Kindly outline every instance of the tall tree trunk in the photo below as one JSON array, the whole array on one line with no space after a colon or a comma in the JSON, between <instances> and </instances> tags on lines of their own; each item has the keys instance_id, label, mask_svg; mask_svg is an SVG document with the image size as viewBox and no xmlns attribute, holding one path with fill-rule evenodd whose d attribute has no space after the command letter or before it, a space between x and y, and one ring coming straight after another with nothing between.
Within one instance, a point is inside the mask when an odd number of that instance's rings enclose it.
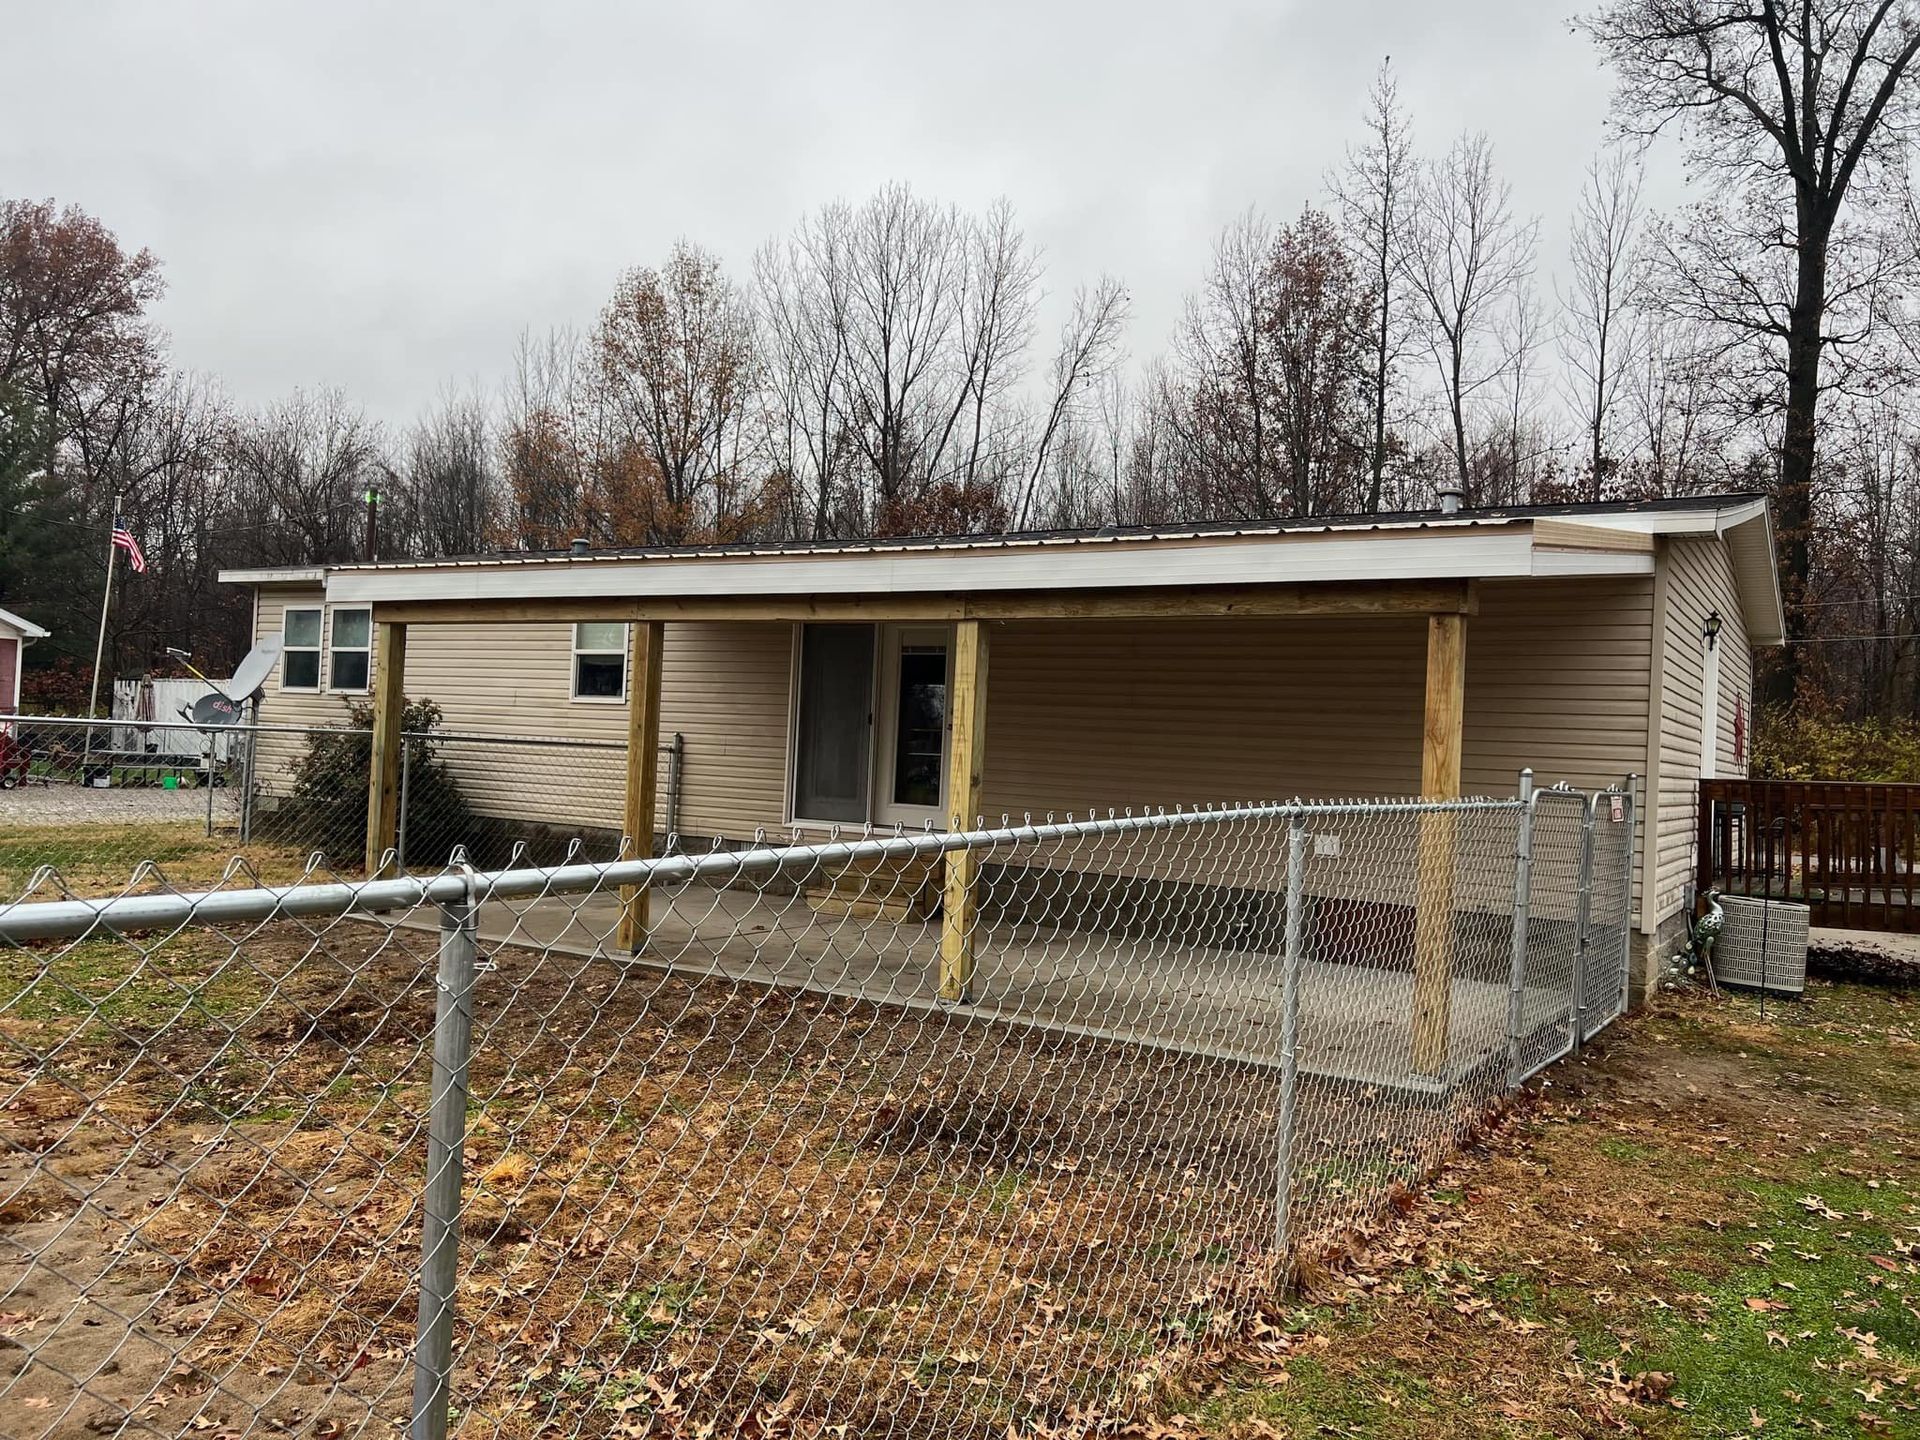
<instances>
[{"instance_id":1,"label":"tall tree trunk","mask_svg":"<svg viewBox=\"0 0 1920 1440\"><path fill-rule=\"evenodd\" d=\"M1770 704L1785 705L1793 701L1802 668L1801 648L1796 642L1807 636L1805 602L1812 564L1812 508L1816 447L1816 416L1821 356L1821 326L1825 308L1827 229L1803 226L1795 300L1789 317L1786 412L1775 505L1788 644L1768 677L1767 699Z\"/></svg>"},{"instance_id":2,"label":"tall tree trunk","mask_svg":"<svg viewBox=\"0 0 1920 1440\"><path fill-rule=\"evenodd\" d=\"M1380 287L1379 321L1375 337L1374 376L1373 436L1369 496L1369 513L1379 514L1382 502L1384 464L1386 451L1385 422L1390 320L1388 307L1387 288L1390 278L1390 270L1384 243L1377 281Z\"/></svg>"}]
</instances>

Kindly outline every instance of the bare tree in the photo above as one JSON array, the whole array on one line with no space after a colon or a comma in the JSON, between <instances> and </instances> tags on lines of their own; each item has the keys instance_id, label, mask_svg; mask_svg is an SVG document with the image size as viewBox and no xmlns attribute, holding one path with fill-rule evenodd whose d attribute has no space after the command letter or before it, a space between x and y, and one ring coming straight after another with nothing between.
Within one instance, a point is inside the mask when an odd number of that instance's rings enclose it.
<instances>
[{"instance_id":1,"label":"bare tree","mask_svg":"<svg viewBox=\"0 0 1920 1440\"><path fill-rule=\"evenodd\" d=\"M1503 374L1509 359L1498 347L1497 322L1533 269L1537 221L1519 219L1512 213L1511 188L1494 170L1492 145L1483 134L1463 135L1444 156L1424 168L1414 199L1402 269L1417 304L1425 341L1437 367L1444 397L1457 482L1464 493L1470 493L1469 406L1477 392Z\"/></svg>"},{"instance_id":2,"label":"bare tree","mask_svg":"<svg viewBox=\"0 0 1920 1440\"><path fill-rule=\"evenodd\" d=\"M1070 315L1062 329L1051 371L1051 399L1039 430L1015 519L1016 529L1026 525L1037 485L1063 428L1077 434L1076 422L1089 395L1110 374L1120 357L1120 347L1128 312L1129 297L1119 281L1105 275L1092 287L1083 287L1076 295Z\"/></svg>"},{"instance_id":3,"label":"bare tree","mask_svg":"<svg viewBox=\"0 0 1920 1440\"><path fill-rule=\"evenodd\" d=\"M1570 269L1564 288L1557 288L1562 314L1560 350L1569 398L1587 439L1585 499L1600 500L1614 464L1610 456L1615 412L1633 366L1648 267L1641 229L1641 169L1626 148L1616 148L1592 160L1572 221L1569 248Z\"/></svg>"},{"instance_id":4,"label":"bare tree","mask_svg":"<svg viewBox=\"0 0 1920 1440\"><path fill-rule=\"evenodd\" d=\"M1406 338L1407 322L1401 306L1401 257L1417 171L1411 126L1400 103L1390 57L1381 64L1370 89L1364 124L1367 138L1358 149L1349 147L1343 168L1329 180L1344 231L1362 266L1371 295L1371 361L1368 378L1372 425L1369 473L1368 510L1379 512L1388 450L1387 423L1396 370Z\"/></svg>"},{"instance_id":5,"label":"bare tree","mask_svg":"<svg viewBox=\"0 0 1920 1440\"><path fill-rule=\"evenodd\" d=\"M1177 382L1183 395L1165 408L1165 416L1175 427L1188 471L1206 474L1209 498L1238 514L1266 517L1279 513L1276 470L1269 439L1267 327L1264 323L1273 234L1270 224L1250 209L1225 228L1214 244L1212 263L1198 295L1190 298L1174 341L1174 366L1167 379Z\"/></svg>"},{"instance_id":6,"label":"bare tree","mask_svg":"<svg viewBox=\"0 0 1920 1440\"><path fill-rule=\"evenodd\" d=\"M493 423L484 398L475 392L459 393L449 389L442 393L433 409L420 417L405 436L405 495L394 498L404 507L405 525L400 533L411 538L418 553L429 555L474 554L499 542L505 518Z\"/></svg>"},{"instance_id":7,"label":"bare tree","mask_svg":"<svg viewBox=\"0 0 1920 1440\"><path fill-rule=\"evenodd\" d=\"M383 440L378 427L338 391L300 392L260 410L234 417L225 448L225 510L250 537L249 561L261 564L321 564L361 558L363 493L387 472Z\"/></svg>"},{"instance_id":8,"label":"bare tree","mask_svg":"<svg viewBox=\"0 0 1920 1440\"><path fill-rule=\"evenodd\" d=\"M753 321L746 301L725 275L716 256L681 241L661 269L635 268L622 277L594 336L600 377L621 443L635 450L643 480L620 497L630 525L649 543L680 543L692 538L728 538L743 517L737 513L740 472L757 373Z\"/></svg>"},{"instance_id":9,"label":"bare tree","mask_svg":"<svg viewBox=\"0 0 1920 1440\"><path fill-rule=\"evenodd\" d=\"M1784 421L1776 499L1784 549L1790 639L1805 636L1805 618L1798 605L1812 569L1812 512L1823 353L1848 339L1834 325L1836 243L1845 244L1844 214L1852 201L1871 212L1898 174L1919 117L1911 73L1920 48L1920 2L1901 0L1612 0L1582 22L1618 74L1616 116L1627 133L1649 136L1676 124L1684 129L1695 174L1728 196L1727 204L1708 204L1675 277L1696 311L1758 346L1782 384ZM1799 661L1791 645L1770 686L1775 701L1791 700Z\"/></svg>"}]
</instances>

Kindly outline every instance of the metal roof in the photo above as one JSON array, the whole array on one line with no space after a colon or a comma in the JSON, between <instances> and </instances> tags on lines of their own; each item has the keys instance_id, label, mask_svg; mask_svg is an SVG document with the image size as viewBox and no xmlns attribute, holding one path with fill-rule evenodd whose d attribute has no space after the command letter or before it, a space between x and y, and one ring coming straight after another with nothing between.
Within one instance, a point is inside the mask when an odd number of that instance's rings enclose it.
<instances>
[{"instance_id":1,"label":"metal roof","mask_svg":"<svg viewBox=\"0 0 1920 1440\"><path fill-rule=\"evenodd\" d=\"M327 565L327 573L462 566L715 557L836 555L1090 545L1111 543L1250 538L1308 533L1465 528L1533 518L1590 519L1738 508L1763 497L1753 493L1669 497L1640 501L1583 502L1463 509L1449 516L1434 510L1305 517L1268 520L1216 520L1149 525L807 541L748 541L716 544L595 547L579 553L569 549L499 551L466 555ZM246 572L223 572L223 577L246 583Z\"/></svg>"}]
</instances>

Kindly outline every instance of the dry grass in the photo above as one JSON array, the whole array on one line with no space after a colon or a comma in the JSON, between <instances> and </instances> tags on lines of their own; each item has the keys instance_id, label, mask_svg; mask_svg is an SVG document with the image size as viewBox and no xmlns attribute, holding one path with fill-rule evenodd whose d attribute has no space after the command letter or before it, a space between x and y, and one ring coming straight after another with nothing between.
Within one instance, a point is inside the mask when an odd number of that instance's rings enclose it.
<instances>
[{"instance_id":1,"label":"dry grass","mask_svg":"<svg viewBox=\"0 0 1920 1440\"><path fill-rule=\"evenodd\" d=\"M309 857L295 848L263 842L240 849L234 835L217 826L215 836L207 836L202 823L166 821L27 825L12 827L0 836L0 904L23 897L33 885L32 899L58 898L64 893L87 897L204 888L220 883L237 855L260 883L283 884L299 880ZM43 866L55 875L33 886ZM155 873L146 873L142 862L150 862Z\"/></svg>"},{"instance_id":2,"label":"dry grass","mask_svg":"<svg viewBox=\"0 0 1920 1440\"><path fill-rule=\"evenodd\" d=\"M1089 1411L1136 1410L1245 1326L1253 1295L1271 1288L1273 1076L1067 1037L1003 1032L847 1002L675 979L613 962L503 950L478 988L455 1387L469 1434L517 1435L887 1426L898 1434L994 1433ZM9 956L4 1010L7 1237L40 1260L11 1306L34 1310L36 1360L20 1385L56 1387L69 1335L50 1272L148 1315L125 1333L161 1337L153 1356L55 1398L171 1431L183 1408L225 1427L259 1413L285 1425L316 1417L344 1426L405 1415L433 1018L432 936L346 922L316 937L289 923L235 943L202 931L139 954L121 945Z\"/></svg>"}]
</instances>

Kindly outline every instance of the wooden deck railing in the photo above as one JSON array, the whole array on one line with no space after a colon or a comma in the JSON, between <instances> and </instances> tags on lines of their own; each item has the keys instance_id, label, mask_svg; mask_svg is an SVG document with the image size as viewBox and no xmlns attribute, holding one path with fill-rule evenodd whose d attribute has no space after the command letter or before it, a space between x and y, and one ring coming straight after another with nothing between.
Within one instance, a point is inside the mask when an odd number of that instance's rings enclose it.
<instances>
[{"instance_id":1,"label":"wooden deck railing","mask_svg":"<svg viewBox=\"0 0 1920 1440\"><path fill-rule=\"evenodd\" d=\"M1715 779L1701 781L1698 817L1697 878L1700 889L1792 900L1810 905L1814 925L1909 932L1920 931L1920 785Z\"/></svg>"}]
</instances>

